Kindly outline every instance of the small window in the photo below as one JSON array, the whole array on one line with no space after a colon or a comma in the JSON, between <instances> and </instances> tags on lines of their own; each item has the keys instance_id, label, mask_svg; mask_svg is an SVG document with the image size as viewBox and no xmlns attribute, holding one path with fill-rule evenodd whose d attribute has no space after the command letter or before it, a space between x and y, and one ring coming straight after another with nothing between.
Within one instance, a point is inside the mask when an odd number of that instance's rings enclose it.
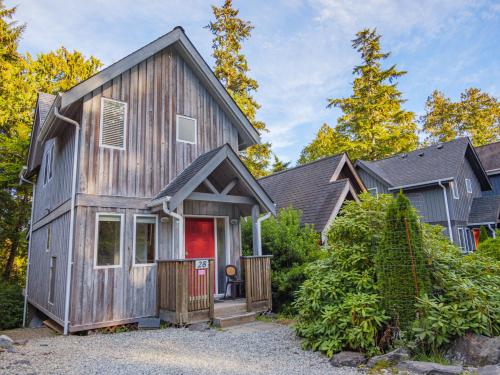
<instances>
[{"instance_id":1,"label":"small window","mask_svg":"<svg viewBox=\"0 0 500 375\"><path fill-rule=\"evenodd\" d=\"M49 302L50 304L54 304L54 299L56 279L56 265L57 261L56 257L51 257L50 261L49 280L48 303Z\"/></svg>"},{"instance_id":2,"label":"small window","mask_svg":"<svg viewBox=\"0 0 500 375\"><path fill-rule=\"evenodd\" d=\"M53 144L48 147L48 148L44 156L44 166L45 164L44 171L44 186L52 179L53 173L53 156L54 144Z\"/></svg>"},{"instance_id":3,"label":"small window","mask_svg":"<svg viewBox=\"0 0 500 375\"><path fill-rule=\"evenodd\" d=\"M459 244L460 251L463 253L466 253L467 251L467 247L465 235L465 232L463 228L457 228Z\"/></svg>"},{"instance_id":4,"label":"small window","mask_svg":"<svg viewBox=\"0 0 500 375\"><path fill-rule=\"evenodd\" d=\"M193 144L196 144L197 140L196 138L197 128L197 123L196 119L180 115L177 115L176 122L177 120L177 141Z\"/></svg>"},{"instance_id":5,"label":"small window","mask_svg":"<svg viewBox=\"0 0 500 375\"><path fill-rule=\"evenodd\" d=\"M467 193L472 193L472 184L470 179L465 179L465 182Z\"/></svg>"},{"instance_id":6,"label":"small window","mask_svg":"<svg viewBox=\"0 0 500 375\"><path fill-rule=\"evenodd\" d=\"M156 215L136 215L135 220L134 261L134 265L141 265L154 264L156 259L157 237L157 219Z\"/></svg>"},{"instance_id":7,"label":"small window","mask_svg":"<svg viewBox=\"0 0 500 375\"><path fill-rule=\"evenodd\" d=\"M47 231L46 248L46 252L50 252L51 244L51 230L50 226L48 226Z\"/></svg>"},{"instance_id":8,"label":"small window","mask_svg":"<svg viewBox=\"0 0 500 375\"><path fill-rule=\"evenodd\" d=\"M120 267L121 263L121 255L123 232L123 214L97 214L96 243L95 266L98 267Z\"/></svg>"},{"instance_id":9,"label":"small window","mask_svg":"<svg viewBox=\"0 0 500 375\"><path fill-rule=\"evenodd\" d=\"M378 194L378 188L376 187L372 187L374 188L368 188L367 191L373 196L377 196Z\"/></svg>"},{"instance_id":10,"label":"small window","mask_svg":"<svg viewBox=\"0 0 500 375\"><path fill-rule=\"evenodd\" d=\"M455 199L459 199L459 195L457 187L454 181L450 181L450 184L449 182L451 189L453 198Z\"/></svg>"},{"instance_id":11,"label":"small window","mask_svg":"<svg viewBox=\"0 0 500 375\"><path fill-rule=\"evenodd\" d=\"M123 150L125 147L125 132L126 126L127 104L119 101L106 98L101 98L100 141L100 146L103 147L118 149Z\"/></svg>"}]
</instances>

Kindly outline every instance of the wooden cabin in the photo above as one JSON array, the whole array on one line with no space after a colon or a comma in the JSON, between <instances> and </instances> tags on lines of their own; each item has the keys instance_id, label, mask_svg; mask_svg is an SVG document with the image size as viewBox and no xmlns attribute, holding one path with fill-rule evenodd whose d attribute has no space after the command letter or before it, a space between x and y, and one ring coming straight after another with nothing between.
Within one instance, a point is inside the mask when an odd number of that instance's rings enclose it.
<instances>
[{"instance_id":1,"label":"wooden cabin","mask_svg":"<svg viewBox=\"0 0 500 375\"><path fill-rule=\"evenodd\" d=\"M241 162L237 153L260 141L258 134L215 76L179 26L167 34L129 55L67 91L55 96L40 93L38 98L25 177L34 181L33 205L30 232L26 302L61 326L67 333L135 322L144 317L158 317L176 324L223 319L227 311L237 312L243 317L271 308L270 277L270 258L261 255L258 216L265 213L276 214L273 201ZM228 309L216 301L224 294L226 283L225 269L226 265L235 265L245 284L244 299L232 301ZM254 218L254 255L243 258L241 250L240 219L250 215Z\"/></svg>"}]
</instances>

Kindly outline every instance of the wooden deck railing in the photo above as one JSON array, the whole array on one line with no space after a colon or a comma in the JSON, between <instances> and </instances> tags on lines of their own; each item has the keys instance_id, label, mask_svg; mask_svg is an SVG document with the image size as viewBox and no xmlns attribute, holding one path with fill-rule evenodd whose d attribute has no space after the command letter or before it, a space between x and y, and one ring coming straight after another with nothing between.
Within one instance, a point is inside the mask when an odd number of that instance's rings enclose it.
<instances>
[{"instance_id":1,"label":"wooden deck railing","mask_svg":"<svg viewBox=\"0 0 500 375\"><path fill-rule=\"evenodd\" d=\"M241 256L241 262L244 273L245 291L246 295L247 309L249 311L264 311L272 309L271 278L271 263L270 263L272 256Z\"/></svg>"},{"instance_id":2,"label":"wooden deck railing","mask_svg":"<svg viewBox=\"0 0 500 375\"><path fill-rule=\"evenodd\" d=\"M175 324L184 324L191 323L195 321L208 320L213 318L213 300L215 281L214 259L208 259L208 268L204 269L196 269L196 261L200 259L188 259L182 260L159 260L157 268L158 277L157 289L158 293L157 298L158 311L162 319Z\"/></svg>"}]
</instances>

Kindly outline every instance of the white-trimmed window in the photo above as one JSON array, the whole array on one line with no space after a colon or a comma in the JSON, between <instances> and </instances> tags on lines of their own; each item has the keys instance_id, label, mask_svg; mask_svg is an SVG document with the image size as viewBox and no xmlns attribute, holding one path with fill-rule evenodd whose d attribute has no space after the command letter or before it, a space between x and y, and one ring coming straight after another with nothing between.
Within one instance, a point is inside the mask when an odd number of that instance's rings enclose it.
<instances>
[{"instance_id":1,"label":"white-trimmed window","mask_svg":"<svg viewBox=\"0 0 500 375\"><path fill-rule=\"evenodd\" d=\"M134 265L150 265L155 263L158 244L158 219L157 215L138 214L134 216L134 236L133 253Z\"/></svg>"},{"instance_id":2,"label":"white-trimmed window","mask_svg":"<svg viewBox=\"0 0 500 375\"><path fill-rule=\"evenodd\" d=\"M51 244L51 229L50 224L47 228L46 248L46 252L50 252Z\"/></svg>"},{"instance_id":3,"label":"white-trimmed window","mask_svg":"<svg viewBox=\"0 0 500 375\"><path fill-rule=\"evenodd\" d=\"M97 213L96 219L95 260L94 258L96 268L107 267L120 267L123 247L124 221L124 215L115 213Z\"/></svg>"},{"instance_id":4,"label":"white-trimmed window","mask_svg":"<svg viewBox=\"0 0 500 375\"><path fill-rule=\"evenodd\" d=\"M191 144L197 144L197 121L196 119L181 115L176 115L176 134L177 134L176 138L178 142L183 142Z\"/></svg>"},{"instance_id":5,"label":"white-trimmed window","mask_svg":"<svg viewBox=\"0 0 500 375\"><path fill-rule=\"evenodd\" d=\"M372 187L374 188L368 188L367 191L373 196L377 196L378 194L378 188L376 187Z\"/></svg>"},{"instance_id":6,"label":"white-trimmed window","mask_svg":"<svg viewBox=\"0 0 500 375\"><path fill-rule=\"evenodd\" d=\"M455 182L456 181L450 181L450 183L449 183L452 193L453 198L455 199L459 199L459 194L457 186Z\"/></svg>"},{"instance_id":7,"label":"white-trimmed window","mask_svg":"<svg viewBox=\"0 0 500 375\"><path fill-rule=\"evenodd\" d=\"M469 194L473 192L472 189L472 184L471 179L465 179L465 184L467 193L469 193Z\"/></svg>"},{"instance_id":8,"label":"white-trimmed window","mask_svg":"<svg viewBox=\"0 0 500 375\"><path fill-rule=\"evenodd\" d=\"M53 160L54 144L52 143L48 148L45 153L44 158L44 186L52 179L53 173Z\"/></svg>"},{"instance_id":9,"label":"white-trimmed window","mask_svg":"<svg viewBox=\"0 0 500 375\"><path fill-rule=\"evenodd\" d=\"M48 300L49 304L54 304L54 300L56 281L56 270L57 258L55 257L51 257L50 261L49 276L49 281Z\"/></svg>"},{"instance_id":10,"label":"white-trimmed window","mask_svg":"<svg viewBox=\"0 0 500 375\"><path fill-rule=\"evenodd\" d=\"M457 228L459 244L460 251L463 253L466 253L467 251L466 244L465 233L463 228Z\"/></svg>"},{"instance_id":11,"label":"white-trimmed window","mask_svg":"<svg viewBox=\"0 0 500 375\"><path fill-rule=\"evenodd\" d=\"M126 134L127 108L127 103L107 98L101 98L100 134L100 146L103 147L124 150L125 148Z\"/></svg>"}]
</instances>

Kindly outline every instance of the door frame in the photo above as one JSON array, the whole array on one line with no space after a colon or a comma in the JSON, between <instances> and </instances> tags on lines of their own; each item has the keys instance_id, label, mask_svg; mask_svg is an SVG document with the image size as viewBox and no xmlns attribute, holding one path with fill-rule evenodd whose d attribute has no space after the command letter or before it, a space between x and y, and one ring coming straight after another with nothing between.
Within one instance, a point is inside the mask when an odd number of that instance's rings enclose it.
<instances>
[{"instance_id":1,"label":"door frame","mask_svg":"<svg viewBox=\"0 0 500 375\"><path fill-rule=\"evenodd\" d=\"M209 218L213 219L214 223L214 252L215 278L215 296L219 297L224 295L222 293L218 293L218 268L217 245L218 244L217 237L217 230L216 219L224 219L225 229L225 235L226 239L225 244L225 258L226 264L230 264L230 247L229 216L219 215L210 215L188 214L183 215L183 220L191 218ZM184 225L184 237L186 234L186 225ZM184 250L183 258L186 259Z\"/></svg>"}]
</instances>

